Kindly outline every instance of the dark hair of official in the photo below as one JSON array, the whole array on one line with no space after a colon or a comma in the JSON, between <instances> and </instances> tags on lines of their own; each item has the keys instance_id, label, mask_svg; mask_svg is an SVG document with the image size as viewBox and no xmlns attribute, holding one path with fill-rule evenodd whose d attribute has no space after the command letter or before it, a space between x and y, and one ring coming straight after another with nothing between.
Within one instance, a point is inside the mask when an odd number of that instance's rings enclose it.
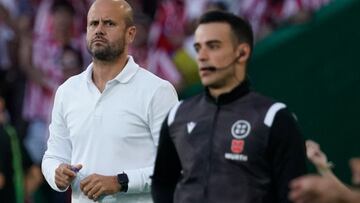
<instances>
[{"instance_id":1,"label":"dark hair of official","mask_svg":"<svg viewBox=\"0 0 360 203\"><path fill-rule=\"evenodd\" d=\"M198 22L198 25L203 24L217 22L221 22L228 23L230 26L233 34L235 38L235 42L238 43L246 43L250 46L251 52L253 49L253 32L251 27L250 24L241 18L231 13L220 11L209 11L201 16Z\"/></svg>"}]
</instances>

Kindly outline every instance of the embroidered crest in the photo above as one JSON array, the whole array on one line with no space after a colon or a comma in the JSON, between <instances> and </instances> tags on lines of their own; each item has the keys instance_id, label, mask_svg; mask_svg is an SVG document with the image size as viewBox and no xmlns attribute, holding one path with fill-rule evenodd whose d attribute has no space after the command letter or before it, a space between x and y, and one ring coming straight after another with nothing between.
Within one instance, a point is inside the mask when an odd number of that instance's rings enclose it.
<instances>
[{"instance_id":1,"label":"embroidered crest","mask_svg":"<svg viewBox=\"0 0 360 203\"><path fill-rule=\"evenodd\" d=\"M243 139L248 136L251 130L251 126L249 122L244 120L238 120L232 125L231 132L233 137L237 139Z\"/></svg>"}]
</instances>

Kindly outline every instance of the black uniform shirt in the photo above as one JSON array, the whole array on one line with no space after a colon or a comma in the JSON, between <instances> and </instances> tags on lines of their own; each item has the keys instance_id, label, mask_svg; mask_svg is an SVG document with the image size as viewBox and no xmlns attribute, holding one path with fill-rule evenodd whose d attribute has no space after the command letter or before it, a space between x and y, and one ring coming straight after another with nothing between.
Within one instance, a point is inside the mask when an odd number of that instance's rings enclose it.
<instances>
[{"instance_id":1,"label":"black uniform shirt","mask_svg":"<svg viewBox=\"0 0 360 203\"><path fill-rule=\"evenodd\" d=\"M183 203L216 203L223 202L229 203L233 202L242 203L279 203L288 202L288 183L294 178L306 173L306 158L304 141L301 135L294 117L289 113L284 104L276 102L249 89L249 83L245 81L229 93L219 96L217 100L210 96L209 91L184 101L172 109L162 126L152 185L152 194L155 202L160 203L170 202Z\"/></svg>"}]
</instances>

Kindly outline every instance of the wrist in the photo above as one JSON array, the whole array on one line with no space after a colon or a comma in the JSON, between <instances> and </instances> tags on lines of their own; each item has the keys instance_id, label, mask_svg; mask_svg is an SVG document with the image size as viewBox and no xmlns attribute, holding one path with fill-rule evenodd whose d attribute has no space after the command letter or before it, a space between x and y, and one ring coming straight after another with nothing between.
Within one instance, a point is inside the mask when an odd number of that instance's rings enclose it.
<instances>
[{"instance_id":1,"label":"wrist","mask_svg":"<svg viewBox=\"0 0 360 203\"><path fill-rule=\"evenodd\" d=\"M316 166L317 170L320 174L321 175L326 175L328 173L332 173L332 169L334 165L332 162L327 162L326 164L322 165L318 165Z\"/></svg>"},{"instance_id":2,"label":"wrist","mask_svg":"<svg viewBox=\"0 0 360 203\"><path fill-rule=\"evenodd\" d=\"M127 174L123 172L124 173L117 174L117 181L120 186L120 187L119 191L122 192L127 192L128 190L128 186L129 180Z\"/></svg>"},{"instance_id":3,"label":"wrist","mask_svg":"<svg viewBox=\"0 0 360 203\"><path fill-rule=\"evenodd\" d=\"M67 185L59 185L59 184L55 182L55 184L59 192L63 192L67 190L70 185L71 184Z\"/></svg>"}]
</instances>

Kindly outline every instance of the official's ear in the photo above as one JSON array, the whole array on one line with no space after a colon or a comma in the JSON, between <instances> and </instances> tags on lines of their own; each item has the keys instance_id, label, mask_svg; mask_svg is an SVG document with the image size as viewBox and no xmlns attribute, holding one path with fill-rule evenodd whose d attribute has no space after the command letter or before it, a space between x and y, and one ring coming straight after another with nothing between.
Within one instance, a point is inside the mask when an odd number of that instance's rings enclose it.
<instances>
[{"instance_id":1,"label":"official's ear","mask_svg":"<svg viewBox=\"0 0 360 203\"><path fill-rule=\"evenodd\" d=\"M126 44L130 44L134 41L136 33L136 28L135 26L131 26L127 28L126 31L126 37L125 35Z\"/></svg>"},{"instance_id":2,"label":"official's ear","mask_svg":"<svg viewBox=\"0 0 360 203\"><path fill-rule=\"evenodd\" d=\"M246 43L242 43L238 45L237 50L237 54L238 62L241 63L247 62L250 57L251 53L251 49L249 45Z\"/></svg>"}]
</instances>

